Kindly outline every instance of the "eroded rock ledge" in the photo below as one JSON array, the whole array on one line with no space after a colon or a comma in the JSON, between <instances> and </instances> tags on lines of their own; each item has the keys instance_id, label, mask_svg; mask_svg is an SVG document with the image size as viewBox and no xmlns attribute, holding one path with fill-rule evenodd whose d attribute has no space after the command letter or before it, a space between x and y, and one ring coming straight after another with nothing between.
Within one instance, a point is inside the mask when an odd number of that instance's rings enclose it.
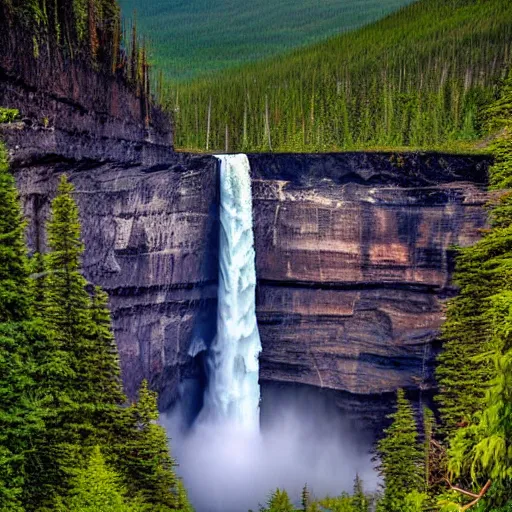
<instances>
[{"instance_id":1,"label":"eroded rock ledge","mask_svg":"<svg viewBox=\"0 0 512 512\"><path fill-rule=\"evenodd\" d=\"M435 342L443 317L442 300L454 292L450 279L453 265L451 247L455 245L467 246L475 242L486 223L486 158L412 154L408 155L350 153L325 155L251 155L254 183L254 217L258 280L258 316L263 345L261 376L264 380L297 382L367 395L394 391L399 387L429 389L433 384L433 364L437 346Z\"/></svg>"},{"instance_id":2,"label":"eroded rock ledge","mask_svg":"<svg viewBox=\"0 0 512 512\"><path fill-rule=\"evenodd\" d=\"M484 208L487 158L438 155L350 154L330 155L250 155L253 176L254 216L258 277L257 310L263 346L261 378L268 381L295 382L366 395L392 391L398 387L425 388L432 386L432 362L436 347L435 339L443 317L442 299L452 294L450 246L473 244L487 221ZM158 166L120 164L90 160L74 161L63 158L15 163L15 172L30 225L28 239L32 249L45 249L43 226L59 175L65 171L76 186L86 248L84 267L87 278L109 291L126 389L131 396L144 376L161 392L161 408L167 408L177 397L184 379L203 379L202 356L190 357L191 345L209 344L215 333L218 235L218 166L213 157L177 153Z\"/></svg>"}]
</instances>

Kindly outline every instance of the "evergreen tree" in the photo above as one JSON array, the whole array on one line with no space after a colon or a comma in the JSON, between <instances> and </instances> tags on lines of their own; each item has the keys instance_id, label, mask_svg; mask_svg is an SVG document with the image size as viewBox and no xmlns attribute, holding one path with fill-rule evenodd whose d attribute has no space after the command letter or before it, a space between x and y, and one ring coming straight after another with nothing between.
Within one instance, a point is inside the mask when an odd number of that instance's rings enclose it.
<instances>
[{"instance_id":1,"label":"evergreen tree","mask_svg":"<svg viewBox=\"0 0 512 512\"><path fill-rule=\"evenodd\" d=\"M126 490L122 484L120 477L110 468L106 464L100 449L97 445L93 450L87 465L78 474L74 481L70 497L57 506L57 511L68 512L141 512L143 508L142 503L129 503L126 497Z\"/></svg>"},{"instance_id":2,"label":"evergreen tree","mask_svg":"<svg viewBox=\"0 0 512 512\"><path fill-rule=\"evenodd\" d=\"M423 488L424 460L423 452L418 442L417 428L411 404L406 398L403 390L398 390L397 395L397 407L395 412L389 416L392 420L391 426L385 430L385 436L378 444L377 452L380 458L379 472L384 481L384 494L378 505L378 510L384 512L404 512L407 495L414 492L418 492Z\"/></svg>"},{"instance_id":3,"label":"evergreen tree","mask_svg":"<svg viewBox=\"0 0 512 512\"><path fill-rule=\"evenodd\" d=\"M33 311L33 316L39 316L37 311L44 303L45 292L44 291L47 272L45 256L40 253L35 253L30 260L30 266L31 278L30 280L32 301L36 311Z\"/></svg>"},{"instance_id":4,"label":"evergreen tree","mask_svg":"<svg viewBox=\"0 0 512 512\"><path fill-rule=\"evenodd\" d=\"M49 339L35 348L37 367L37 380L41 382L46 426L45 431L38 439L36 445L37 460L30 469L27 502L27 510L44 510L53 508L58 497L66 495L73 479L83 462L83 444L94 432L92 416L95 406L87 392L91 389L92 367L88 364L91 344L88 334L91 328L90 315L90 299L85 289L86 281L80 272L83 245L80 241L80 228L77 206L72 197L73 187L63 175L56 196L52 203L51 218L48 224L48 243L50 251L46 258L46 276L44 280L44 307L39 311L46 326Z\"/></svg>"},{"instance_id":5,"label":"evergreen tree","mask_svg":"<svg viewBox=\"0 0 512 512\"><path fill-rule=\"evenodd\" d=\"M311 501L311 498L309 490L307 486L307 484L305 484L302 490L301 497L302 511L304 512L308 512Z\"/></svg>"},{"instance_id":6,"label":"evergreen tree","mask_svg":"<svg viewBox=\"0 0 512 512\"><path fill-rule=\"evenodd\" d=\"M361 479L357 473L354 482L352 501L352 505L355 512L369 512L370 501L364 492L363 483Z\"/></svg>"},{"instance_id":7,"label":"evergreen tree","mask_svg":"<svg viewBox=\"0 0 512 512\"><path fill-rule=\"evenodd\" d=\"M32 376L33 364L31 356L31 345L38 334L37 329L30 321L30 304L28 260L24 237L25 224L23 220L14 181L8 170L5 148L0 143L0 512L15 512L22 511L22 493L25 482L25 472L27 465L27 455L30 449L31 439L42 427L38 407L30 398L35 388Z\"/></svg>"},{"instance_id":8,"label":"evergreen tree","mask_svg":"<svg viewBox=\"0 0 512 512\"><path fill-rule=\"evenodd\" d=\"M280 489L276 489L271 495L268 500L266 507L261 507L259 512L295 512L295 508L294 508L286 491Z\"/></svg>"},{"instance_id":9,"label":"evergreen tree","mask_svg":"<svg viewBox=\"0 0 512 512\"><path fill-rule=\"evenodd\" d=\"M126 398L123 392L121 378L119 357L117 347L112 329L111 316L108 307L108 295L99 287L95 287L91 302L90 313L91 328L89 335L94 346L92 363L95 370L95 381L96 394L98 402L106 402L120 405L126 403Z\"/></svg>"},{"instance_id":10,"label":"evergreen tree","mask_svg":"<svg viewBox=\"0 0 512 512\"><path fill-rule=\"evenodd\" d=\"M138 401L132 406L131 411L134 426L124 444L124 456L118 461L130 482L132 494L139 496L155 510L163 512L173 510L187 510L190 506L183 487L178 480L174 470L175 462L170 456L168 441L164 428L157 424L158 414L156 393L149 390L147 381L143 381L140 387Z\"/></svg>"},{"instance_id":11,"label":"evergreen tree","mask_svg":"<svg viewBox=\"0 0 512 512\"><path fill-rule=\"evenodd\" d=\"M452 441L449 452L450 458L449 463L452 473L458 477L469 473L476 487L482 487L489 478L493 481L492 496L487 500L495 505L504 505L512 495L512 290L495 295L489 302L489 315L492 315L493 338L491 351L483 356L491 361L495 369L495 377L492 382L487 395L486 406L473 423L458 431Z\"/></svg>"}]
</instances>

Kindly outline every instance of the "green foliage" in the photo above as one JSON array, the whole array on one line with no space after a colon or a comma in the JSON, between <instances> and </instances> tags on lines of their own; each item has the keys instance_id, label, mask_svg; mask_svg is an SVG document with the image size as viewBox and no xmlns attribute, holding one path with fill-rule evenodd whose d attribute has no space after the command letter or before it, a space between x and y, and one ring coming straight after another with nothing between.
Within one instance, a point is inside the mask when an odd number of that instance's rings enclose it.
<instances>
[{"instance_id":1,"label":"green foliage","mask_svg":"<svg viewBox=\"0 0 512 512\"><path fill-rule=\"evenodd\" d=\"M493 499L498 505L503 504L512 493L512 291L506 290L492 297L488 302L492 337L489 343L489 352L482 354L482 358L489 361L494 369L494 377L490 384L487 394L485 408L477 414L474 422L464 428L458 430L452 440L449 452L450 458L450 469L456 477L470 473L473 482L483 485L488 478L494 482Z\"/></svg>"},{"instance_id":2,"label":"green foliage","mask_svg":"<svg viewBox=\"0 0 512 512\"><path fill-rule=\"evenodd\" d=\"M363 483L361 479L358 474L356 474L353 491L352 500L352 507L355 512L369 512L370 508L370 500L364 492Z\"/></svg>"},{"instance_id":3,"label":"green foliage","mask_svg":"<svg viewBox=\"0 0 512 512\"><path fill-rule=\"evenodd\" d=\"M411 404L406 398L403 390L398 390L397 395L397 410L389 416L392 420L391 426L385 430L385 436L378 444L377 451L380 458L379 472L384 481L384 494L378 505L378 510L384 512L402 512L406 510L414 511L417 504L422 502L423 497L420 493L424 487L424 454L418 442L417 428Z\"/></svg>"},{"instance_id":4,"label":"green foliage","mask_svg":"<svg viewBox=\"0 0 512 512\"><path fill-rule=\"evenodd\" d=\"M449 303L446 321L443 328L443 351L440 356L437 373L440 389L438 398L445 432L453 431L456 427L470 423L475 413L484 410L487 387L494 374L493 366L488 358L478 357L490 349L489 344L493 334L490 324L491 317L488 313L490 296L511 288L512 265L509 255L512 250L512 198L507 191L495 203L491 211L492 229L474 246L459 250L454 280L460 288L458 296ZM486 111L487 125L501 131L491 146L495 155L495 164L490 170L490 182L494 189L507 188L511 182L512 164L512 115L508 106L512 101L512 79L510 73L497 99Z\"/></svg>"},{"instance_id":5,"label":"green foliage","mask_svg":"<svg viewBox=\"0 0 512 512\"><path fill-rule=\"evenodd\" d=\"M4 146L0 144L0 279L1 283L0 292L0 321L4 322L24 320L28 313L29 297L19 291L26 289L28 284L28 264L27 253L24 241L24 232L25 226L18 200L18 196L15 186L14 179L8 170L7 155Z\"/></svg>"},{"instance_id":6,"label":"green foliage","mask_svg":"<svg viewBox=\"0 0 512 512\"><path fill-rule=\"evenodd\" d=\"M125 15L130 15L136 10L141 32L151 36L151 45L155 63L169 79L181 81L213 72L229 69L295 48L314 43L374 21L410 2L406 0L363 1L359 0L325 0L318 2L311 0L283 0L279 2L268 0L220 0L213 2L202 0L190 0L186 2L175 2L167 0L121 0L120 4Z\"/></svg>"},{"instance_id":7,"label":"green foliage","mask_svg":"<svg viewBox=\"0 0 512 512\"><path fill-rule=\"evenodd\" d=\"M173 113L176 125L176 146L206 150L251 151L320 151L391 147L435 148L450 145L465 144L485 131L478 112L494 98L497 81L510 61L510 44L512 16L508 0L488 0L482 3L471 0L440 2L436 0L421 0L374 24L291 54L220 74L214 74L191 82L171 86L167 96L167 107ZM207 131L209 111L211 115L210 131Z\"/></svg>"},{"instance_id":8,"label":"green foliage","mask_svg":"<svg viewBox=\"0 0 512 512\"><path fill-rule=\"evenodd\" d=\"M48 225L48 243L50 250L46 260L47 275L45 279L43 308L39 311L46 326L49 337L46 343L36 347L37 378L46 384L42 391L45 410L45 431L35 441L38 463L30 467L26 501L28 508L37 510L55 506L58 497L66 495L77 472L83 462L83 449L95 431L92 415L96 398L92 396L91 379L96 371L91 364L91 344L88 334L91 326L90 317L90 299L85 289L87 283L80 271L83 246L80 240L80 228L77 206L72 197L73 189L64 176L60 183L57 196L52 203L51 219Z\"/></svg>"},{"instance_id":9,"label":"green foliage","mask_svg":"<svg viewBox=\"0 0 512 512\"><path fill-rule=\"evenodd\" d=\"M3 123L9 123L15 121L19 116L19 111L15 109L9 109L1 107L0 108L0 124Z\"/></svg>"},{"instance_id":10,"label":"green foliage","mask_svg":"<svg viewBox=\"0 0 512 512\"><path fill-rule=\"evenodd\" d=\"M8 170L5 148L0 143L0 512L22 512L22 497L27 461L32 436L42 429L42 425L37 404L31 399L36 387L32 378L33 364L31 346L38 334L36 327L30 320L30 309L29 296L19 291L28 289L28 263L26 249L24 242L24 225L13 178Z\"/></svg>"},{"instance_id":11,"label":"green foliage","mask_svg":"<svg viewBox=\"0 0 512 512\"><path fill-rule=\"evenodd\" d=\"M444 332L445 344L438 371L441 392L439 399L446 432L449 436L449 468L453 477L471 486L477 493L489 479L493 484L478 505L477 511L507 509L512 493L512 446L510 442L512 434L512 345L511 341L512 311L512 261L510 257L512 249L512 210L510 193L506 190L491 206L491 228L475 246L462 250L457 261L457 280L462 287L459 296L449 304L446 326ZM512 182L512 147L511 143L512 115L512 74L503 81L501 92L486 111L486 124L498 133L491 146L495 155L495 164L490 170L490 182L494 189L507 189ZM469 500L451 492L439 499L444 511L457 510Z\"/></svg>"},{"instance_id":12,"label":"green foliage","mask_svg":"<svg viewBox=\"0 0 512 512\"><path fill-rule=\"evenodd\" d=\"M333 512L359 512L355 508L352 500L350 496L346 494L342 494L341 496L333 498L329 497L323 499L318 502L322 510Z\"/></svg>"},{"instance_id":13,"label":"green foliage","mask_svg":"<svg viewBox=\"0 0 512 512\"><path fill-rule=\"evenodd\" d=\"M98 445L93 450L87 466L80 470L74 482L73 489L70 497L65 500L65 504L59 504L55 510L65 512L141 512L143 504L129 504L126 495L126 491L118 474L107 466Z\"/></svg>"},{"instance_id":14,"label":"green foliage","mask_svg":"<svg viewBox=\"0 0 512 512\"><path fill-rule=\"evenodd\" d=\"M165 512L172 510L188 511L190 507L183 485L178 480L174 471L175 462L170 456L167 437L164 428L156 423L158 417L157 394L149 390L147 381L143 381L140 388L138 402L131 407L130 412L134 427L123 441L123 453L118 463L123 473L127 474L127 479L130 483L130 494L140 497L156 511Z\"/></svg>"},{"instance_id":15,"label":"green foliage","mask_svg":"<svg viewBox=\"0 0 512 512\"><path fill-rule=\"evenodd\" d=\"M266 507L261 507L259 512L296 512L296 510L293 506L290 500L288 493L284 490L280 489L276 489L271 495L268 500Z\"/></svg>"}]
</instances>

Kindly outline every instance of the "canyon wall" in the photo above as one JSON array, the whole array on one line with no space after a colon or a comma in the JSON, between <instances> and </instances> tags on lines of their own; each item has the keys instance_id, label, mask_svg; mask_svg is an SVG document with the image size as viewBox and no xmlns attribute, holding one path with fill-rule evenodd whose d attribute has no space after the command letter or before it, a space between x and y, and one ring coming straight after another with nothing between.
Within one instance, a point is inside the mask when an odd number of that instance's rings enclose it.
<instances>
[{"instance_id":1,"label":"canyon wall","mask_svg":"<svg viewBox=\"0 0 512 512\"><path fill-rule=\"evenodd\" d=\"M435 342L443 317L443 299L454 293L451 277L454 245L466 246L475 242L486 223L485 205L486 158L412 154L408 155L355 153L324 155L251 155L254 183L254 218L258 281L258 318L264 350L261 359L261 379L271 381L297 382L364 395L392 392L399 387L427 390L433 386L433 363L438 346Z\"/></svg>"},{"instance_id":2,"label":"canyon wall","mask_svg":"<svg viewBox=\"0 0 512 512\"><path fill-rule=\"evenodd\" d=\"M485 223L487 157L347 153L328 155L250 155L253 178L254 217L257 263L257 311L262 341L261 380L308 384L364 396L392 391L401 386L414 390L431 388L435 341L443 316L442 300L454 292L450 279L453 262L451 246L473 244ZM126 389L132 397L141 379L146 377L161 394L161 408L165 409L177 399L182 381L205 379L200 349L209 344L215 335L218 233L218 165L213 157L174 153L164 165L149 166L58 159L27 162L14 160L14 168L29 224L28 237L32 250L45 250L44 224L59 175L65 171L76 188L86 247L83 266L87 278L108 290Z\"/></svg>"}]
</instances>

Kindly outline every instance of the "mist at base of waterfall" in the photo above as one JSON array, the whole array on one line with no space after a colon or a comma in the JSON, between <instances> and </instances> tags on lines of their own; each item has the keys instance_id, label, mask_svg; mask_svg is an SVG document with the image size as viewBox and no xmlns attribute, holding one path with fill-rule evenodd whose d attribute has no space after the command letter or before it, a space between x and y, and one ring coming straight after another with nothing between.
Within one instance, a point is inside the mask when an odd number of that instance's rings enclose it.
<instances>
[{"instance_id":1,"label":"mist at base of waterfall","mask_svg":"<svg viewBox=\"0 0 512 512\"><path fill-rule=\"evenodd\" d=\"M284 392L266 391L263 396L269 406L262 405L261 432L251 432L226 423L209 422L207 418L201 418L190 428L183 428L180 406L161 418L171 437L171 450L179 465L178 474L182 476L192 502L197 512L245 512L259 509L259 505L265 503L270 493L278 487L287 489L293 502L298 504L303 486L306 482L310 491L315 497L335 496L344 491L350 492L357 472L363 480L367 491L375 490L378 482L371 458L372 436L357 420L346 418L331 400L320 392L290 388Z\"/></svg>"}]
</instances>

